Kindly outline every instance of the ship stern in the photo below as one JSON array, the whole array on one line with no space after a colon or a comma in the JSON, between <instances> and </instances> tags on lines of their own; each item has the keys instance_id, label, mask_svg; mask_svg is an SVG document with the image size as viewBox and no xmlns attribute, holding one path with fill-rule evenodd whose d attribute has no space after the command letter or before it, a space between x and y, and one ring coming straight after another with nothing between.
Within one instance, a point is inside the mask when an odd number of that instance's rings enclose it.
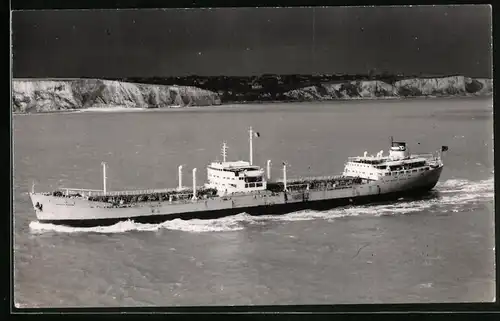
<instances>
[{"instance_id":1,"label":"ship stern","mask_svg":"<svg viewBox=\"0 0 500 321\"><path fill-rule=\"evenodd\" d=\"M425 184L428 190L430 190L434 188L437 184L439 180L443 170L443 164L440 164L440 165L430 171L428 175L425 177L426 183L427 184Z\"/></svg>"},{"instance_id":2,"label":"ship stern","mask_svg":"<svg viewBox=\"0 0 500 321\"><path fill-rule=\"evenodd\" d=\"M443 165L441 164L436 167L431 169L427 173L422 176L409 180L405 185L400 187L402 191L406 194L419 194L426 193L432 190L437 184L440 178L443 169Z\"/></svg>"}]
</instances>

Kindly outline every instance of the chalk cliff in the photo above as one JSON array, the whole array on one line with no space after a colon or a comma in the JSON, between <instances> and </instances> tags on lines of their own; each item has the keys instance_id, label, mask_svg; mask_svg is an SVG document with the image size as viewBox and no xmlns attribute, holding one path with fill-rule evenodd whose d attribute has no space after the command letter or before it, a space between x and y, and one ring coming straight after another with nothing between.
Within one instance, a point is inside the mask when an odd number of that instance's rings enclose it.
<instances>
[{"instance_id":1,"label":"chalk cliff","mask_svg":"<svg viewBox=\"0 0 500 321\"><path fill-rule=\"evenodd\" d=\"M128 107L151 108L218 105L222 103L220 94L212 92L224 84L204 89L193 86L188 82L181 86L165 84L150 84L113 80L89 79L15 79L12 84L13 104L13 111L23 113L73 110L94 107ZM225 102L234 102L235 97L242 94L241 100L249 102L274 100L289 101L310 101L344 99L367 99L421 97L478 96L492 95L493 83L492 79L458 76L435 78L413 78L388 81L378 80L348 80L308 79L313 76L300 80L304 84L284 90L274 83L268 84L255 92L250 89L241 89L236 96L226 95ZM239 80L238 84L243 88L240 83L246 80Z\"/></svg>"},{"instance_id":2,"label":"chalk cliff","mask_svg":"<svg viewBox=\"0 0 500 321\"><path fill-rule=\"evenodd\" d=\"M433 78L416 78L400 80L390 84L379 80L367 81L369 80L332 83L324 83L317 85L302 88L289 91L283 94L290 100L322 100L345 99L369 99L386 98L423 97L468 96L475 96L492 95L493 85L492 79L477 79L461 76L451 76L453 77Z\"/></svg>"},{"instance_id":3,"label":"chalk cliff","mask_svg":"<svg viewBox=\"0 0 500 321\"><path fill-rule=\"evenodd\" d=\"M81 109L91 107L101 107L116 106L146 108L159 108L173 106L194 106L217 105L221 103L219 96L213 92L195 87L187 86L173 86L133 83L95 79L73 79L61 80L25 79L14 79L12 85L13 112L19 112L23 113Z\"/></svg>"}]
</instances>

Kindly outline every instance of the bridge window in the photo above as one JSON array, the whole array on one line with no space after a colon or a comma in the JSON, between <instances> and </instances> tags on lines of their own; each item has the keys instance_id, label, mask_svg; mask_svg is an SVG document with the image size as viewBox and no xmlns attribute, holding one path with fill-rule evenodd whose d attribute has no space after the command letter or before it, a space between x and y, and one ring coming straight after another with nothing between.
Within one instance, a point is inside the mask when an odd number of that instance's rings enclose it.
<instances>
[{"instance_id":1,"label":"bridge window","mask_svg":"<svg viewBox=\"0 0 500 321\"><path fill-rule=\"evenodd\" d=\"M262 187L263 184L261 183L256 183L257 188L258 187Z\"/></svg>"},{"instance_id":2,"label":"bridge window","mask_svg":"<svg viewBox=\"0 0 500 321\"><path fill-rule=\"evenodd\" d=\"M260 176L258 177L245 177L245 182L251 183L256 182L260 182L262 181L262 177Z\"/></svg>"}]
</instances>

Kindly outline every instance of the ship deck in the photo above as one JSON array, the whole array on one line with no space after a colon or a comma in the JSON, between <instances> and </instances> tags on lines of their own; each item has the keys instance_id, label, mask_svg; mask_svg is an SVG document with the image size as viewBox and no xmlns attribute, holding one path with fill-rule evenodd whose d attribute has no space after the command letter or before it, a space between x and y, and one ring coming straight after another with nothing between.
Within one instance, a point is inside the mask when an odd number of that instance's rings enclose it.
<instances>
[{"instance_id":1,"label":"ship deck","mask_svg":"<svg viewBox=\"0 0 500 321\"><path fill-rule=\"evenodd\" d=\"M71 188L61 188L55 192L42 194L56 197L69 198L83 198L92 202L100 202L109 203L114 206L124 206L132 204L148 202L167 202L171 204L176 204L189 202L193 202L193 190L189 188L179 190L178 188L148 189L117 191L107 191L87 189ZM306 177L292 178L288 180L286 188L288 193L292 194L307 191L314 191L344 189L361 184L361 179L339 176L323 176L321 177ZM282 180L277 180L272 182L268 182L266 190L247 192L238 192L223 196L218 196L216 189L204 187L204 186L197 187L197 191L196 195L198 200L216 199L227 200L244 196L255 196L259 197L274 196L283 192L285 187Z\"/></svg>"}]
</instances>

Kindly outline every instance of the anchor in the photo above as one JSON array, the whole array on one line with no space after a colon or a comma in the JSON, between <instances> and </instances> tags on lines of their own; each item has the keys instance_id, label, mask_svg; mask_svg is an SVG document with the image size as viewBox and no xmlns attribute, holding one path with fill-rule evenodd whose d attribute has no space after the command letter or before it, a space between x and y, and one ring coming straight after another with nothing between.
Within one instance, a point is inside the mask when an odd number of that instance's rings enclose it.
<instances>
[{"instance_id":1,"label":"anchor","mask_svg":"<svg viewBox=\"0 0 500 321\"><path fill-rule=\"evenodd\" d=\"M39 211L43 211L43 205L38 202L37 202L35 206L35 208L39 210Z\"/></svg>"}]
</instances>

